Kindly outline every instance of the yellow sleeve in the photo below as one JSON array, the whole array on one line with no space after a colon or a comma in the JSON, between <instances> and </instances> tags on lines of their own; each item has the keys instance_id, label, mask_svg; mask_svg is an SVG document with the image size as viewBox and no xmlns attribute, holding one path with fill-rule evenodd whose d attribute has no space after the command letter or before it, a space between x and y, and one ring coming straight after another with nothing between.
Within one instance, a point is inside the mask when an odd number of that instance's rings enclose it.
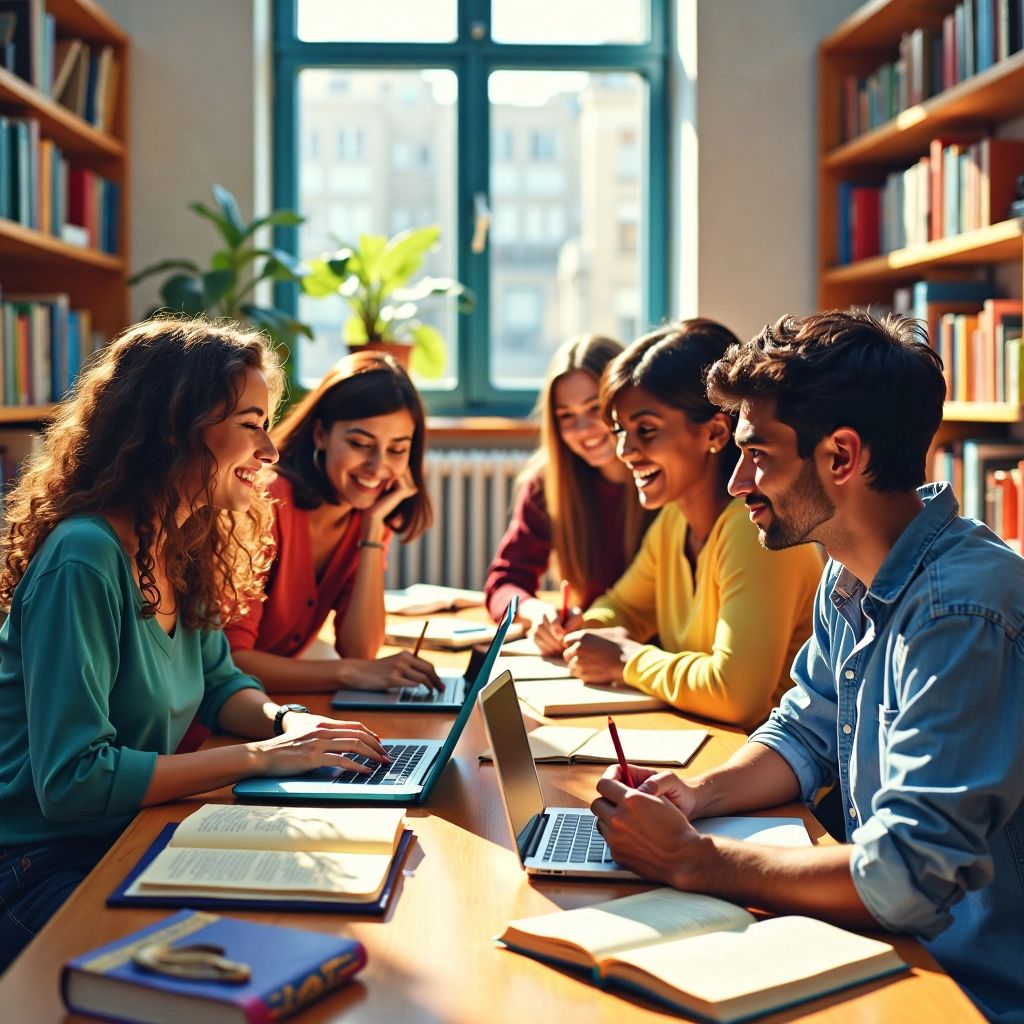
<instances>
[{"instance_id":1,"label":"yellow sleeve","mask_svg":"<svg viewBox=\"0 0 1024 1024\"><path fill-rule=\"evenodd\" d=\"M663 509L647 531L637 554L618 581L586 610L583 619L601 626L623 626L631 638L640 641L651 638L657 632L656 571L659 555L663 548L668 520Z\"/></svg>"},{"instance_id":2,"label":"yellow sleeve","mask_svg":"<svg viewBox=\"0 0 1024 1024\"><path fill-rule=\"evenodd\" d=\"M788 670L793 651L807 637L794 634L809 631L810 610L822 566L814 548L807 546L776 552L763 550L745 517L730 516L707 554L712 560L705 587L717 588L717 593L696 593L695 602L702 606L695 613L708 616L703 632L710 640L707 650L664 651L650 644L640 649L624 666L624 681L684 711L745 727L762 722L773 704L773 693Z\"/></svg>"}]
</instances>

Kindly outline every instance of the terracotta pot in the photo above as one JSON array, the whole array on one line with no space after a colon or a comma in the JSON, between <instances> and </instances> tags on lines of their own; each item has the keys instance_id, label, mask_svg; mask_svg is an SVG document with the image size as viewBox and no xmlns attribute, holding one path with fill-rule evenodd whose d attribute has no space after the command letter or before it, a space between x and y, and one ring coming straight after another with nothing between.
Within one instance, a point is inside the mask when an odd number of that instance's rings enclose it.
<instances>
[{"instance_id":1,"label":"terracotta pot","mask_svg":"<svg viewBox=\"0 0 1024 1024\"><path fill-rule=\"evenodd\" d=\"M371 341L358 345L351 346L351 351L375 351L389 355L404 369L408 372L411 358L412 345L408 343L381 341Z\"/></svg>"}]
</instances>

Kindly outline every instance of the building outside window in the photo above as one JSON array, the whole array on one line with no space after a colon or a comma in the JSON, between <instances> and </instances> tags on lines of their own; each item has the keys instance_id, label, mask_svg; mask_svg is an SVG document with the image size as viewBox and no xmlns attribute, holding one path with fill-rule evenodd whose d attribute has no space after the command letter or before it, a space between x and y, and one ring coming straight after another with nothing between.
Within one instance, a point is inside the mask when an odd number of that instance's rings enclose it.
<instances>
[{"instance_id":1,"label":"building outside window","mask_svg":"<svg viewBox=\"0 0 1024 1024\"><path fill-rule=\"evenodd\" d=\"M598 331L627 341L666 315L666 40L670 4L659 0L601 0L602 17L594 17L594 0L477 0L378 0L372 5L340 5L332 0L280 0L275 5L275 203L317 213L317 222L280 230L276 241L305 259L356 241L359 233L387 234L436 222L442 242L427 258L424 274L455 277L472 287L478 302L468 317L441 306L424 315L447 339L447 367L440 381L418 381L432 411L523 413L529 410L553 349L571 334ZM315 301L282 291L277 298L316 325L317 341L301 341L293 361L300 383L313 383L344 351L340 338L347 313L342 301ZM490 233L482 252L471 251L475 212L489 209ZM318 158L313 138L336 139L336 160Z\"/></svg>"}]
</instances>

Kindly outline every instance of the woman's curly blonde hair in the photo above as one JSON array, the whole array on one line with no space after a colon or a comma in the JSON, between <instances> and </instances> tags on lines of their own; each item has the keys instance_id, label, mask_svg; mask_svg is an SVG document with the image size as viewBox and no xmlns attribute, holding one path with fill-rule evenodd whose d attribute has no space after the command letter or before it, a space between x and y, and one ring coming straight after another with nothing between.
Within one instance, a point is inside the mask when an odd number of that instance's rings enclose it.
<instances>
[{"instance_id":1,"label":"woman's curly blonde hair","mask_svg":"<svg viewBox=\"0 0 1024 1024\"><path fill-rule=\"evenodd\" d=\"M260 370L267 380L271 416L283 392L283 375L276 354L262 335L232 323L165 319L132 325L91 360L45 433L43 450L29 461L20 480L5 499L6 535L1 539L0 606L9 609L15 589L41 545L60 523L71 516L124 512L133 519L138 548L134 558L139 575L144 617L154 616L161 600L155 577L154 545L159 540L181 619L190 628L216 628L237 617L251 600L259 600L272 553L270 500L264 489L257 486L249 509L243 513L219 510L211 503L217 463L204 441L205 429L226 419L236 406L249 368ZM185 480L193 476L198 462L202 484L196 510L179 525Z\"/></svg>"}]
</instances>

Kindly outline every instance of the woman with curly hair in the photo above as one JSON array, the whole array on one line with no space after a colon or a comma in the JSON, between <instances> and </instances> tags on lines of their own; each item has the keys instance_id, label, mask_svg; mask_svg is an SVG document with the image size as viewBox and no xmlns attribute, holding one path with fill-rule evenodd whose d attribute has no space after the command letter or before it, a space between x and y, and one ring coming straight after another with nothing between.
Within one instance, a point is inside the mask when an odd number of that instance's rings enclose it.
<instances>
[{"instance_id":1,"label":"woman with curly hair","mask_svg":"<svg viewBox=\"0 0 1024 1024\"><path fill-rule=\"evenodd\" d=\"M275 555L266 583L267 601L250 603L242 618L226 630L236 664L261 680L271 693L332 691L340 687L372 690L423 685L437 690L442 685L431 663L405 651L376 660L384 638L384 561L393 532L409 542L432 523L431 505L424 486L425 414L417 390L404 370L388 355L360 350L339 361L272 433L281 456L269 491L274 499L273 536ZM333 613L335 626L334 652L309 650L326 618Z\"/></svg>"},{"instance_id":2,"label":"woman with curly hair","mask_svg":"<svg viewBox=\"0 0 1024 1024\"><path fill-rule=\"evenodd\" d=\"M233 663L220 625L259 593L270 510L259 477L278 457L267 430L283 384L276 358L260 335L204 322L154 321L128 328L85 370L46 433L45 444L7 500L0 601L10 613L0 632L0 946L0 969L6 966L60 905L140 808L225 786L246 776L294 774L325 765L360 767L345 754L385 759L377 737L361 726L280 708ZM206 724L254 740L190 754L172 754L195 714Z\"/></svg>"}]
</instances>

